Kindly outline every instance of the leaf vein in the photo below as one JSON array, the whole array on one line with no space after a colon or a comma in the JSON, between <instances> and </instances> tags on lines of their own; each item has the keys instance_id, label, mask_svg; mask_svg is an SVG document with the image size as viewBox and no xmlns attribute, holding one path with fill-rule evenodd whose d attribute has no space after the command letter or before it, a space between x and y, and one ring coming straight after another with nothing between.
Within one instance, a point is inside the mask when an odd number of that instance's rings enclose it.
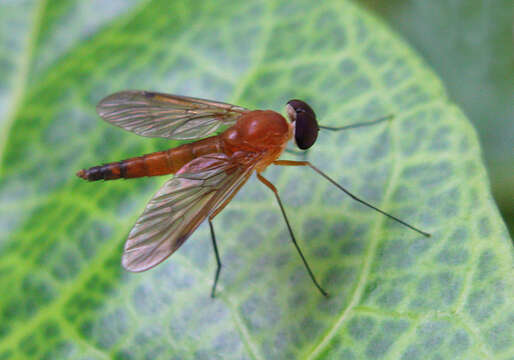
<instances>
[{"instance_id":1,"label":"leaf vein","mask_svg":"<svg viewBox=\"0 0 514 360\"><path fill-rule=\"evenodd\" d=\"M7 141L8 135L16 117L25 94L29 73L37 38L41 28L42 22L46 9L47 0L40 0L34 11L34 20L32 28L29 34L25 50L21 55L20 64L20 69L15 79L15 83L11 103L11 105L7 111L7 115L0 131L0 160L3 159L5 150L7 145ZM3 171L3 169L0 162L0 175Z\"/></svg>"}]
</instances>

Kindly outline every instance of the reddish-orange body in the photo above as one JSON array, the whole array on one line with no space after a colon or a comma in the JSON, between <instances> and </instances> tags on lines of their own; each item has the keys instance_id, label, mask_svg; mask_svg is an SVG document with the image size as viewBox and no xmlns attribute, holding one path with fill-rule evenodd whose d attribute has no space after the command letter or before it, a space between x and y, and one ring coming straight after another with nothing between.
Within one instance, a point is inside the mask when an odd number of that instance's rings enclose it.
<instances>
[{"instance_id":1,"label":"reddish-orange body","mask_svg":"<svg viewBox=\"0 0 514 360\"><path fill-rule=\"evenodd\" d=\"M79 171L77 175L89 181L102 180L110 180L122 178L132 178L170 174L175 174L185 165L194 159L207 154L216 153L225 153L228 157L237 152L260 153L260 159L255 168L257 172L262 172L269 165L280 156L293 134L293 127L282 115L270 110L256 110L248 112L241 116L235 124L220 134L170 149L103 165Z\"/></svg>"},{"instance_id":2,"label":"reddish-orange body","mask_svg":"<svg viewBox=\"0 0 514 360\"><path fill-rule=\"evenodd\" d=\"M76 175L89 181L175 174L158 191L150 201L128 235L124 248L122 263L125 269L135 272L145 271L159 264L176 251L204 221L208 220L217 266L211 296L214 296L221 268L221 263L212 221L229 203L255 171L259 180L273 192L283 216L292 240L314 284L323 295L328 295L316 280L296 240L277 189L274 185L261 174L270 164L281 166L307 166L357 201L426 236L430 235L356 197L323 172L307 161L277 160L293 136L298 149L307 150L315 143L320 128L338 130L377 123L386 119L336 128L319 126L313 109L303 101L294 99L287 102L286 109L289 121L275 111L251 110L231 104L198 98L144 91L126 90L107 96L98 103L97 112L106 122L142 136L181 140L193 139L197 141L170 149L82 170ZM212 136L221 126L229 127L222 133Z\"/></svg>"}]
</instances>

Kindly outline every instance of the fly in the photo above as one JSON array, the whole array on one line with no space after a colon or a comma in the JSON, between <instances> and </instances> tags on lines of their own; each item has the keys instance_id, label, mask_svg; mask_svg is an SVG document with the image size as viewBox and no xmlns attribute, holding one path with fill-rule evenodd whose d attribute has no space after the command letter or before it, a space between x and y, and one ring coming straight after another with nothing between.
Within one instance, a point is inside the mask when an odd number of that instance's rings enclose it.
<instances>
[{"instance_id":1,"label":"fly","mask_svg":"<svg viewBox=\"0 0 514 360\"><path fill-rule=\"evenodd\" d=\"M294 245L300 256L313 283L324 296L329 295L319 284L296 240L276 187L261 174L269 165L309 167L352 198L403 225L425 236L430 235L355 196L308 161L278 160L292 138L300 150L309 149L316 141L320 129L335 131L375 124L391 117L385 117L375 121L340 127L327 127L318 125L314 111L308 104L300 100L290 100L286 106L288 121L279 113L269 110L252 110L225 103L197 98L143 91L122 91L104 98L97 106L97 113L107 122L142 136L194 141L170 149L78 171L77 176L89 181L105 180L174 174L152 198L128 235L122 258L122 266L130 272L142 272L156 266L175 252L206 219L209 224L217 267L211 292L213 298L221 269L221 262L212 221L228 204L254 172L259 180L272 191L277 201Z\"/></svg>"}]
</instances>

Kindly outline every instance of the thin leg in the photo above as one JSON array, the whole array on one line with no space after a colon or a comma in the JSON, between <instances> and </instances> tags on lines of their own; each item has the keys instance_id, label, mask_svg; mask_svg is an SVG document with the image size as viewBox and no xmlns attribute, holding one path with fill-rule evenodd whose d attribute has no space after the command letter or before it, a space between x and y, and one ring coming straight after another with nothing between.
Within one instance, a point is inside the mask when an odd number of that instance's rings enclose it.
<instances>
[{"instance_id":1,"label":"thin leg","mask_svg":"<svg viewBox=\"0 0 514 360\"><path fill-rule=\"evenodd\" d=\"M215 296L215 292L218 280L222 265L221 262L220 258L216 241L216 239L212 222L211 218L208 219L211 233L211 237L216 259L217 265L214 282L212 288L211 293L211 297L214 298Z\"/></svg>"},{"instance_id":2,"label":"thin leg","mask_svg":"<svg viewBox=\"0 0 514 360\"><path fill-rule=\"evenodd\" d=\"M382 117L372 121L352 124L340 127L336 127L326 126L319 125L319 128L322 129L326 130L337 131L360 127L372 125L388 120L393 119L394 115L390 114L390 115Z\"/></svg>"},{"instance_id":3,"label":"thin leg","mask_svg":"<svg viewBox=\"0 0 514 360\"><path fill-rule=\"evenodd\" d=\"M344 188L323 172L307 161L280 160L277 160L272 163L280 166L308 166L326 179L342 191L348 195L355 200L375 210L388 217L409 228L427 237L430 237L430 234L420 230L415 227L392 215L387 213L359 198L354 195Z\"/></svg>"},{"instance_id":4,"label":"thin leg","mask_svg":"<svg viewBox=\"0 0 514 360\"><path fill-rule=\"evenodd\" d=\"M258 179L265 185L272 190L276 198L279 205L285 221L293 243L297 250L311 278L315 285L322 294L326 297L328 297L328 293L320 286L315 278L313 273L310 268L299 246L296 241L295 237L289 222L277 190L274 185L257 172Z\"/></svg>"},{"instance_id":5,"label":"thin leg","mask_svg":"<svg viewBox=\"0 0 514 360\"><path fill-rule=\"evenodd\" d=\"M212 221L228 204L231 200L237 193L240 188L244 185L246 181L242 181L240 185L235 189L227 199L225 199L223 203L216 208L214 212L210 215L208 219L211 233L211 237L215 254L217 264L217 268L214 283L211 292L211 296L213 299L215 295L215 291L222 265L221 263L217 245L213 226Z\"/></svg>"}]
</instances>

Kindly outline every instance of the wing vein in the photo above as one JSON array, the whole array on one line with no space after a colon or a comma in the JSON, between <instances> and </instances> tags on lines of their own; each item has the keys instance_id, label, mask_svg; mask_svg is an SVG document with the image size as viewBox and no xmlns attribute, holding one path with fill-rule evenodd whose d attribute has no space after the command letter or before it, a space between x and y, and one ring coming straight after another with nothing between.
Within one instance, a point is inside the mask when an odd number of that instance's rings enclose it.
<instances>
[{"instance_id":1,"label":"wing vein","mask_svg":"<svg viewBox=\"0 0 514 360\"><path fill-rule=\"evenodd\" d=\"M149 269L163 261L181 246L184 242L194 231L225 199L234 194L249 177L260 157L258 153L246 154L229 157L224 154L209 154L193 160L182 168L175 177L167 181L149 202L129 234L125 247L122 263L127 270L137 272Z\"/></svg>"},{"instance_id":2,"label":"wing vein","mask_svg":"<svg viewBox=\"0 0 514 360\"><path fill-rule=\"evenodd\" d=\"M114 125L142 136L182 140L194 139L204 137L214 133L222 126L232 126L248 109L220 102L188 97L133 90L119 92L111 95L100 101L97 107L98 114L106 121Z\"/></svg>"}]
</instances>

